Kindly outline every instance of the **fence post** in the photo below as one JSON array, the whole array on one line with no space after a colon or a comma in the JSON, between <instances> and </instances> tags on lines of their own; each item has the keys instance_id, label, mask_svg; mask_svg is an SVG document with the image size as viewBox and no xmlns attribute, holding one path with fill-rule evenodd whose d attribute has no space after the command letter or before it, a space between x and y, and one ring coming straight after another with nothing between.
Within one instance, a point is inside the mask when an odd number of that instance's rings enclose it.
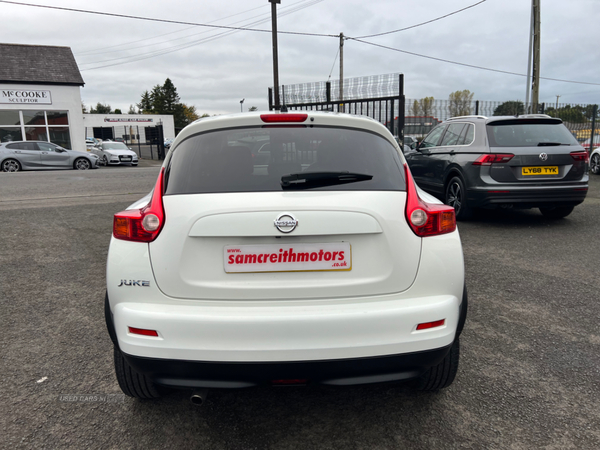
<instances>
[{"instance_id":1,"label":"fence post","mask_svg":"<svg viewBox=\"0 0 600 450\"><path fill-rule=\"evenodd\" d=\"M475 104L475 115L479 115L479 101L476 101Z\"/></svg>"},{"instance_id":2,"label":"fence post","mask_svg":"<svg viewBox=\"0 0 600 450\"><path fill-rule=\"evenodd\" d=\"M598 105L594 105L592 111L592 120L590 138L590 146L588 152L590 155L593 150L594 144L594 139L596 120L596 116L598 112Z\"/></svg>"},{"instance_id":3,"label":"fence post","mask_svg":"<svg viewBox=\"0 0 600 450\"><path fill-rule=\"evenodd\" d=\"M268 97L269 111L273 110L273 90L272 88L268 88Z\"/></svg>"},{"instance_id":4,"label":"fence post","mask_svg":"<svg viewBox=\"0 0 600 450\"><path fill-rule=\"evenodd\" d=\"M405 114L405 106L404 83L404 75L400 73L399 78L399 103L398 126L398 135L400 143L402 147L401 149L403 152L404 138Z\"/></svg>"},{"instance_id":5,"label":"fence post","mask_svg":"<svg viewBox=\"0 0 600 450\"><path fill-rule=\"evenodd\" d=\"M332 82L328 81L326 83L326 102L331 102L331 83Z\"/></svg>"},{"instance_id":6,"label":"fence post","mask_svg":"<svg viewBox=\"0 0 600 450\"><path fill-rule=\"evenodd\" d=\"M541 106L541 114L544 114L545 112L545 103L542 103Z\"/></svg>"}]
</instances>

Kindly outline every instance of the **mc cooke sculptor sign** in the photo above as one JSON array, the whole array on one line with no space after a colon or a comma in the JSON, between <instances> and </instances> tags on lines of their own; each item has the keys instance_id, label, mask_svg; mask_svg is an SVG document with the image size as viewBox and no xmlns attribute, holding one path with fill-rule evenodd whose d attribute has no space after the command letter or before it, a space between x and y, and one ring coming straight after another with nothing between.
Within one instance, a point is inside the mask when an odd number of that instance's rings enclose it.
<instances>
[{"instance_id":1,"label":"mc cooke sculptor sign","mask_svg":"<svg viewBox=\"0 0 600 450\"><path fill-rule=\"evenodd\" d=\"M0 104L52 104L51 91L45 90L10 90L0 89Z\"/></svg>"}]
</instances>

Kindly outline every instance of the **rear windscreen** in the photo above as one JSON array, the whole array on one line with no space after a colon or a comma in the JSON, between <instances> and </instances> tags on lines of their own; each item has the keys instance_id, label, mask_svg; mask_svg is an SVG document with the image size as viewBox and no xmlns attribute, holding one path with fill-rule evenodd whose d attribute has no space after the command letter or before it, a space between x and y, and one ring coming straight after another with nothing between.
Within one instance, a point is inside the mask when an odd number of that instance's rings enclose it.
<instances>
[{"instance_id":1,"label":"rear windscreen","mask_svg":"<svg viewBox=\"0 0 600 450\"><path fill-rule=\"evenodd\" d=\"M539 144L552 143L559 145L577 145L578 143L575 138L563 124L552 120L537 119L539 120L523 121L514 120L494 122L487 125L487 133L491 147L519 147L538 146Z\"/></svg>"},{"instance_id":2,"label":"rear windscreen","mask_svg":"<svg viewBox=\"0 0 600 450\"><path fill-rule=\"evenodd\" d=\"M376 134L354 129L327 127L293 127L274 126L218 130L193 136L182 142L174 149L167 173L166 195L179 194L239 192L263 192L293 190L397 190L402 191L406 190L402 163L396 150L391 143ZM289 183L290 175L294 180Z\"/></svg>"}]
</instances>

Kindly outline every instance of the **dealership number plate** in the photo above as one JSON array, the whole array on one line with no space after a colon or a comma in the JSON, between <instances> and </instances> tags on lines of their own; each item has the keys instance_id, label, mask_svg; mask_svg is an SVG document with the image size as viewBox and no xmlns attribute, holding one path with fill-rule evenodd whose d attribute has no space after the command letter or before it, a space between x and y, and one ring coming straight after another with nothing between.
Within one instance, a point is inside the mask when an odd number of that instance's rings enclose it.
<instances>
[{"instance_id":1,"label":"dealership number plate","mask_svg":"<svg viewBox=\"0 0 600 450\"><path fill-rule=\"evenodd\" d=\"M122 157L121 160L124 161L130 161L131 159L131 157Z\"/></svg>"},{"instance_id":2,"label":"dealership number plate","mask_svg":"<svg viewBox=\"0 0 600 450\"><path fill-rule=\"evenodd\" d=\"M537 167L522 167L522 175L526 176L547 175L559 175L558 166L539 166Z\"/></svg>"},{"instance_id":3,"label":"dealership number plate","mask_svg":"<svg viewBox=\"0 0 600 450\"><path fill-rule=\"evenodd\" d=\"M262 245L232 245L224 247L224 269L226 273L277 272L312 271L347 271L351 270L352 263L350 243L343 242L335 243L311 243L287 245L266 244Z\"/></svg>"}]
</instances>

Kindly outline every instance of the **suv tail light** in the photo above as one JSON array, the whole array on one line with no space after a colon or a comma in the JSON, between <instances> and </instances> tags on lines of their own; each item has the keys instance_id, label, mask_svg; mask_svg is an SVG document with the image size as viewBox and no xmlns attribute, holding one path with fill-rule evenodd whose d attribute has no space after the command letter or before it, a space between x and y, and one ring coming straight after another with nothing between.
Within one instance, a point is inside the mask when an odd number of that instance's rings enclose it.
<instances>
[{"instance_id":1,"label":"suv tail light","mask_svg":"<svg viewBox=\"0 0 600 450\"><path fill-rule=\"evenodd\" d=\"M584 161L585 163L589 163L589 155L587 151L580 151L576 152L571 152L570 154L573 159L577 161Z\"/></svg>"},{"instance_id":2,"label":"suv tail light","mask_svg":"<svg viewBox=\"0 0 600 450\"><path fill-rule=\"evenodd\" d=\"M446 205L431 204L424 202L418 195L417 189L407 164L404 164L405 170L407 191L406 212L406 217L409 224L415 234L421 237L431 236L444 234L452 232L456 229L455 209Z\"/></svg>"},{"instance_id":3,"label":"suv tail light","mask_svg":"<svg viewBox=\"0 0 600 450\"><path fill-rule=\"evenodd\" d=\"M113 236L118 239L139 242L152 242L159 234L165 222L165 215L162 201L163 191L164 168L162 168L155 185L151 199L148 205L141 209L127 210L118 213L114 215L113 226Z\"/></svg>"},{"instance_id":4,"label":"suv tail light","mask_svg":"<svg viewBox=\"0 0 600 450\"><path fill-rule=\"evenodd\" d=\"M473 165L488 166L494 163L505 163L511 160L514 156L514 154L486 154L481 156L475 161L471 164Z\"/></svg>"}]
</instances>

